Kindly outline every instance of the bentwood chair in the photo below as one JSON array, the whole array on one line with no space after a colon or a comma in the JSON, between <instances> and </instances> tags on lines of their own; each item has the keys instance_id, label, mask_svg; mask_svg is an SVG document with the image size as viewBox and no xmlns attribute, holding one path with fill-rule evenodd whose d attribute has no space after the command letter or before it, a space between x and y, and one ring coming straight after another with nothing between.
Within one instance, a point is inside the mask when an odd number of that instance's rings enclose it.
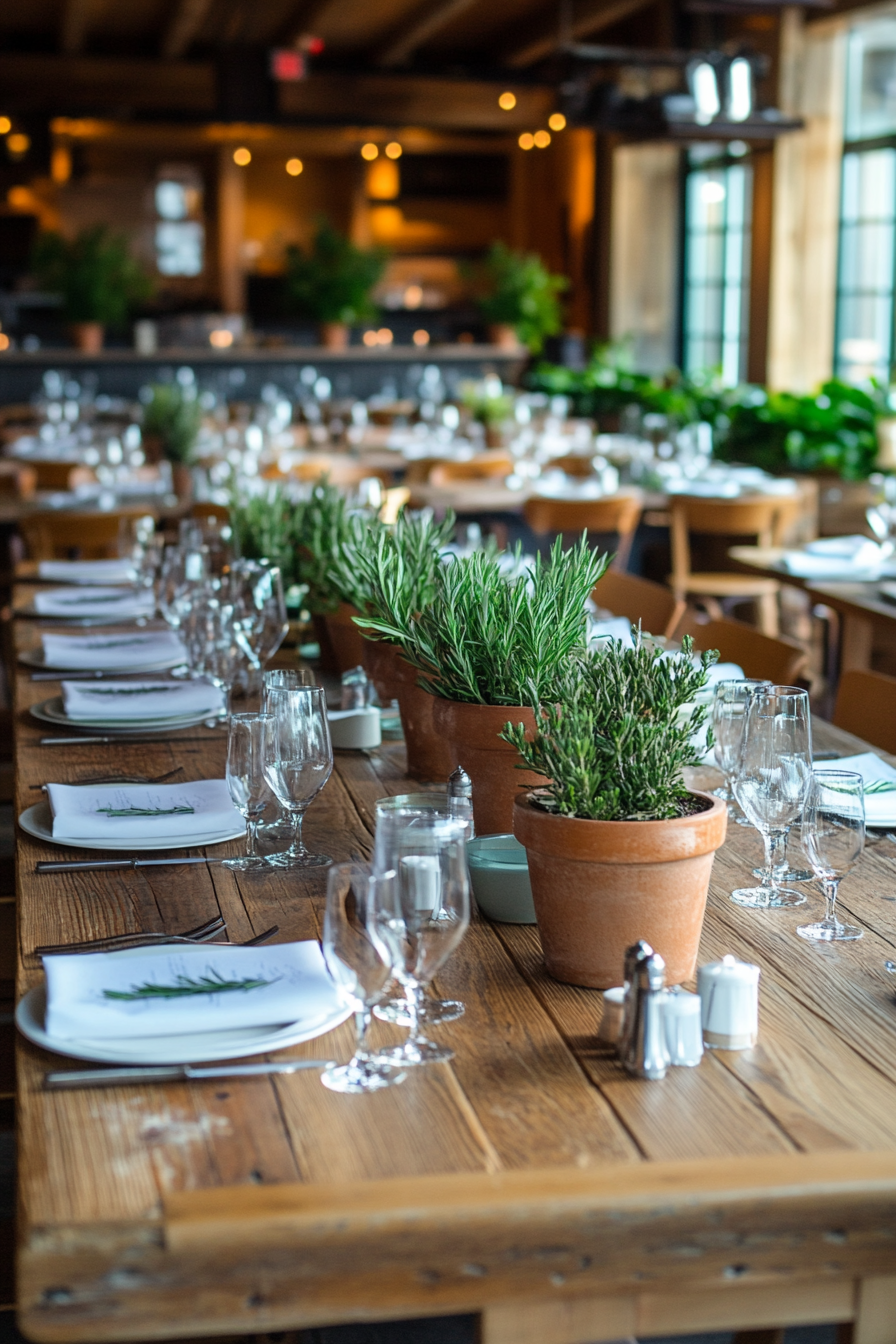
<instances>
[{"instance_id":1,"label":"bentwood chair","mask_svg":"<svg viewBox=\"0 0 896 1344\"><path fill-rule=\"evenodd\" d=\"M616 616L624 616L634 625L640 624L643 631L658 636L670 636L686 611L685 603L675 597L669 588L611 567L606 571L592 592L592 599L598 607L607 610Z\"/></svg>"},{"instance_id":2,"label":"bentwood chair","mask_svg":"<svg viewBox=\"0 0 896 1344\"><path fill-rule=\"evenodd\" d=\"M18 525L26 547L28 558L34 560L79 558L84 559L113 558L117 556L121 523L145 517L153 512L144 506L125 509L85 512L59 511L35 512L20 518Z\"/></svg>"},{"instance_id":3,"label":"bentwood chair","mask_svg":"<svg viewBox=\"0 0 896 1344\"><path fill-rule=\"evenodd\" d=\"M835 725L863 739L882 750L896 754L896 677L865 670L848 670L841 673L832 720Z\"/></svg>"},{"instance_id":4,"label":"bentwood chair","mask_svg":"<svg viewBox=\"0 0 896 1344\"><path fill-rule=\"evenodd\" d=\"M230 511L228 506L208 501L198 501L193 504L190 511L192 518L204 524L209 520L214 520L215 525L227 525L230 521Z\"/></svg>"},{"instance_id":5,"label":"bentwood chair","mask_svg":"<svg viewBox=\"0 0 896 1344\"><path fill-rule=\"evenodd\" d=\"M785 529L801 506L800 499L774 496L732 500L675 496L670 502L672 567L669 583L678 599L699 598L713 617L722 617L720 599L753 600L758 604L760 629L768 636L776 636L779 630L778 604L779 582L769 578L725 572L694 572L691 561L691 534L736 537L757 537L759 546L768 547L778 545Z\"/></svg>"},{"instance_id":6,"label":"bentwood chair","mask_svg":"<svg viewBox=\"0 0 896 1344\"><path fill-rule=\"evenodd\" d=\"M718 650L721 662L730 662L741 666L746 677L767 679L778 685L793 685L805 669L808 659L808 651L794 640L784 636L770 637L746 623L726 618L704 622L697 621L692 611L688 612L675 631L676 639L688 634L693 638L696 651Z\"/></svg>"},{"instance_id":7,"label":"bentwood chair","mask_svg":"<svg viewBox=\"0 0 896 1344\"><path fill-rule=\"evenodd\" d=\"M428 474L428 484L435 486L446 486L457 482L481 480L500 480L510 475L514 467L514 461L510 454L505 451L496 450L482 453L465 460L446 460L433 465Z\"/></svg>"},{"instance_id":8,"label":"bentwood chair","mask_svg":"<svg viewBox=\"0 0 896 1344\"><path fill-rule=\"evenodd\" d=\"M89 467L70 461L32 459L29 464L33 467L37 475L37 489L42 490L66 491L75 489L78 485L96 482L96 475Z\"/></svg>"},{"instance_id":9,"label":"bentwood chair","mask_svg":"<svg viewBox=\"0 0 896 1344\"><path fill-rule=\"evenodd\" d=\"M561 534L570 537L584 532L599 534L617 533L619 539L613 566L624 571L642 511L642 495L638 490L594 499L566 499L532 495L525 503L523 511L526 522L536 535Z\"/></svg>"}]
</instances>

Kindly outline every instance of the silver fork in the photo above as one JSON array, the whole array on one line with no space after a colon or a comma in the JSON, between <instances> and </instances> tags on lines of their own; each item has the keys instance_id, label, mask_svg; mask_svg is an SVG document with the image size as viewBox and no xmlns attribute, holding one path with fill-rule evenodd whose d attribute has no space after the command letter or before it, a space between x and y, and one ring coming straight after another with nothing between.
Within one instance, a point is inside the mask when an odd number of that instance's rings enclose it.
<instances>
[{"instance_id":1,"label":"silver fork","mask_svg":"<svg viewBox=\"0 0 896 1344\"><path fill-rule=\"evenodd\" d=\"M226 930L226 920L219 914L197 927L178 935L167 934L160 932L134 932L107 936L99 939L82 940L64 944L44 945L35 949L35 955L84 949L91 951L95 950L114 949L140 938L150 941L177 937L190 941L205 941Z\"/></svg>"},{"instance_id":2,"label":"silver fork","mask_svg":"<svg viewBox=\"0 0 896 1344\"><path fill-rule=\"evenodd\" d=\"M262 944L279 932L279 926L275 925L252 938L236 944L212 943L210 937L197 938L178 935L134 935L131 941L125 940L113 945L68 945L53 949L43 948L35 949L34 955L39 957L54 953L73 955L81 955L96 952L106 953L122 950L131 950L144 947L176 945L201 945L252 947ZM223 932L223 927L214 932Z\"/></svg>"},{"instance_id":3,"label":"silver fork","mask_svg":"<svg viewBox=\"0 0 896 1344\"><path fill-rule=\"evenodd\" d=\"M140 784L154 784L163 782L182 772L184 767L180 765L170 771L151 777L136 774L132 775L121 774L117 775L89 777L71 781L72 785L84 785L123 784L127 783ZM30 785L30 790L43 790L47 785Z\"/></svg>"}]
</instances>

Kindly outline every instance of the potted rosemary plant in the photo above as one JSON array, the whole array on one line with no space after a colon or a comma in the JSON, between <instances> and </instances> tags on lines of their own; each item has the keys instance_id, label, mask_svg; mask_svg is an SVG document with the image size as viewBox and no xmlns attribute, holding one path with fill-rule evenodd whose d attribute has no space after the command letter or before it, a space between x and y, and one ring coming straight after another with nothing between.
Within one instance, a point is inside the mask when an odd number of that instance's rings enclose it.
<instances>
[{"instance_id":1,"label":"potted rosemary plant","mask_svg":"<svg viewBox=\"0 0 896 1344\"><path fill-rule=\"evenodd\" d=\"M681 983L694 973L714 853L725 840L727 811L722 800L686 788L683 767L699 764L691 739L704 723L707 711L694 702L717 655L704 652L697 667L692 664L692 642L686 636L680 653L670 658L637 630L634 649L613 640L604 650L580 655L567 665L553 698L533 701L537 711L535 735L508 721L501 735L520 754L522 771L541 774L550 782L513 803L513 832L527 850L532 891L547 970L555 979L601 989L620 983L625 949L643 937L665 958L669 984Z\"/></svg>"},{"instance_id":2,"label":"potted rosemary plant","mask_svg":"<svg viewBox=\"0 0 896 1344\"><path fill-rule=\"evenodd\" d=\"M565 277L549 273L537 255L514 251L501 242L495 242L487 253L482 268L482 292L478 301L479 308L489 328L489 339L502 349L519 349L521 343L533 353L540 352L546 337L560 331L562 324L561 306L558 296L569 284Z\"/></svg>"},{"instance_id":3,"label":"potted rosemary plant","mask_svg":"<svg viewBox=\"0 0 896 1344\"><path fill-rule=\"evenodd\" d=\"M386 253L380 249L361 249L326 222L321 221L307 253L294 245L288 247L286 253L285 297L287 305L300 315L318 322L321 343L325 348L342 349L347 348L351 326L376 319L377 311L370 295L382 276L386 263Z\"/></svg>"},{"instance_id":4,"label":"potted rosemary plant","mask_svg":"<svg viewBox=\"0 0 896 1344\"><path fill-rule=\"evenodd\" d=\"M77 348L88 353L98 353L102 348L106 326L122 326L133 309L151 296L153 285L147 273L131 255L125 236L111 233L105 226L97 225L81 231L71 240L56 232L45 232L38 237L32 257L32 269L41 286L62 296L64 315L69 324L73 341Z\"/></svg>"},{"instance_id":5,"label":"potted rosemary plant","mask_svg":"<svg viewBox=\"0 0 896 1344\"><path fill-rule=\"evenodd\" d=\"M151 385L143 413L143 445L147 461L156 462L163 458L171 462L176 494L184 500L192 495L192 481L190 470L202 418L202 411L194 386L186 390L176 383Z\"/></svg>"}]
</instances>

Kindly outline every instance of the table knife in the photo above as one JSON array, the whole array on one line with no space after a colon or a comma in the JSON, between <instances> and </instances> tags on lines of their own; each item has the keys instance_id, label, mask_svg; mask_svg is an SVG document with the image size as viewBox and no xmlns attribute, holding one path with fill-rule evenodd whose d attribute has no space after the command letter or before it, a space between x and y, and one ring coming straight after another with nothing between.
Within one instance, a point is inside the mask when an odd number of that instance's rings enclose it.
<instances>
[{"instance_id":1,"label":"table knife","mask_svg":"<svg viewBox=\"0 0 896 1344\"><path fill-rule=\"evenodd\" d=\"M133 870L149 866L163 866L214 863L224 862L222 858L200 857L174 857L154 859L127 858L118 860L96 861L38 861L33 870L37 873L128 870Z\"/></svg>"},{"instance_id":2,"label":"table knife","mask_svg":"<svg viewBox=\"0 0 896 1344\"><path fill-rule=\"evenodd\" d=\"M336 1061L316 1059L242 1064L225 1064L209 1067L197 1067L189 1065L163 1066L143 1066L45 1073L44 1086L49 1090L115 1086L127 1084L187 1081L233 1077L250 1077L277 1074L289 1074L311 1068L324 1069L334 1065Z\"/></svg>"},{"instance_id":3,"label":"table knife","mask_svg":"<svg viewBox=\"0 0 896 1344\"><path fill-rule=\"evenodd\" d=\"M177 737L175 733L168 735L161 733L151 736L135 736L123 734L112 736L90 736L84 735L60 737L43 737L38 740L41 746L72 745L151 743L166 745L172 742L211 742L215 730L204 736ZM218 740L224 741L223 737L219 735Z\"/></svg>"}]
</instances>

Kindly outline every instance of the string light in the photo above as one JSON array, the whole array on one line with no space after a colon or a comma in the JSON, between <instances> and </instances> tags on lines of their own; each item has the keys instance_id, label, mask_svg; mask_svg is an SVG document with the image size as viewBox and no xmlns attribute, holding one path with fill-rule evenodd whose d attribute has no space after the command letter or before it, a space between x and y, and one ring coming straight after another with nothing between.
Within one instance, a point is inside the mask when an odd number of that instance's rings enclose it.
<instances>
[{"instance_id":1,"label":"string light","mask_svg":"<svg viewBox=\"0 0 896 1344\"><path fill-rule=\"evenodd\" d=\"M415 346L425 346L429 344L431 338L427 330L419 329L413 333L412 339Z\"/></svg>"},{"instance_id":2,"label":"string light","mask_svg":"<svg viewBox=\"0 0 896 1344\"><path fill-rule=\"evenodd\" d=\"M388 158L395 160L401 157L403 151L400 143L396 142L389 142L385 148L385 153Z\"/></svg>"},{"instance_id":3,"label":"string light","mask_svg":"<svg viewBox=\"0 0 896 1344\"><path fill-rule=\"evenodd\" d=\"M548 118L548 125L551 130L557 132L561 131L567 126L567 120L564 114L560 112L555 112Z\"/></svg>"},{"instance_id":4,"label":"string light","mask_svg":"<svg viewBox=\"0 0 896 1344\"><path fill-rule=\"evenodd\" d=\"M533 135L527 132L523 132L518 139L518 144L521 149L526 150L532 149L535 143Z\"/></svg>"},{"instance_id":5,"label":"string light","mask_svg":"<svg viewBox=\"0 0 896 1344\"><path fill-rule=\"evenodd\" d=\"M252 156L250 150L245 147L237 147L233 153L233 160L236 165L241 167L245 167L251 162Z\"/></svg>"},{"instance_id":6,"label":"string light","mask_svg":"<svg viewBox=\"0 0 896 1344\"><path fill-rule=\"evenodd\" d=\"M515 94L510 91L505 91L499 97L498 101L499 107L503 110L508 111L512 110L516 107L517 101Z\"/></svg>"},{"instance_id":7,"label":"string light","mask_svg":"<svg viewBox=\"0 0 896 1344\"><path fill-rule=\"evenodd\" d=\"M300 158L290 158L286 164L286 171L290 176L297 177L302 173L304 164Z\"/></svg>"},{"instance_id":8,"label":"string light","mask_svg":"<svg viewBox=\"0 0 896 1344\"><path fill-rule=\"evenodd\" d=\"M362 146L360 151L362 158L368 161L373 161L379 156L379 149L377 145L372 142L367 142Z\"/></svg>"},{"instance_id":9,"label":"string light","mask_svg":"<svg viewBox=\"0 0 896 1344\"><path fill-rule=\"evenodd\" d=\"M539 130L534 134L533 141L535 146L541 149L546 148L551 142L551 136L549 132L545 130Z\"/></svg>"},{"instance_id":10,"label":"string light","mask_svg":"<svg viewBox=\"0 0 896 1344\"><path fill-rule=\"evenodd\" d=\"M11 129L12 124L10 118L6 116L0 116L0 135L6 135Z\"/></svg>"}]
</instances>

